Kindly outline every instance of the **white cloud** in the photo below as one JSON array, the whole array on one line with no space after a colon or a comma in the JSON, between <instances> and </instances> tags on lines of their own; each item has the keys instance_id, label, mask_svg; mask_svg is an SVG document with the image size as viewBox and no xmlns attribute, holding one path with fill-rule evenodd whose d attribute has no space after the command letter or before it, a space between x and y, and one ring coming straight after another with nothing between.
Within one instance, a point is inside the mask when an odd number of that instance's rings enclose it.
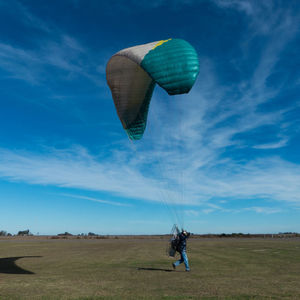
<instances>
[{"instance_id":1,"label":"white cloud","mask_svg":"<svg viewBox=\"0 0 300 300\"><path fill-rule=\"evenodd\" d=\"M13 18L15 18L19 21L21 21L25 25L45 32L49 32L54 29L53 28L51 29L52 26L49 26L45 21L40 18L37 17L33 14L30 11L26 6L19 1L15 0L10 0L9 2L4 0L5 1L0 1L0 4L6 12L8 14Z\"/></svg>"},{"instance_id":2,"label":"white cloud","mask_svg":"<svg viewBox=\"0 0 300 300\"><path fill-rule=\"evenodd\" d=\"M282 160L278 158L271 158L249 162L243 166L237 163L230 162L222 168L213 169L217 166L198 168L190 168L185 171L184 180L178 176L168 172L168 162L160 167L167 173L162 177L157 174L158 166L154 165L146 171L144 158L140 159L136 158L131 161L129 152L125 160L116 156L104 161L99 160L80 148L56 151L38 155L31 153L11 151L0 149L0 176L12 181L20 181L32 184L51 185L106 192L130 199L138 199L150 201L164 201L168 203L176 203L196 205L207 202L212 198L219 199L223 198L237 200L256 198L288 202L300 205L300 173L299 166ZM207 212L215 210L222 210L222 207L210 203ZM182 165L175 164L174 168L181 168L191 163L186 157Z\"/></svg>"},{"instance_id":3,"label":"white cloud","mask_svg":"<svg viewBox=\"0 0 300 300\"><path fill-rule=\"evenodd\" d=\"M0 43L0 68L8 73L7 77L22 80L31 84L43 84L47 81L51 83L53 74L51 71L48 75L48 67L54 67L58 71L65 72L60 74L60 80L68 81L75 76L80 77L84 77L101 86L103 85L103 80L97 76L97 61L91 62L86 56L87 50L82 48L76 40L69 36L63 35L61 34L58 38L45 41L37 48L33 50L26 49L26 50L10 44Z\"/></svg>"},{"instance_id":4,"label":"white cloud","mask_svg":"<svg viewBox=\"0 0 300 300\"><path fill-rule=\"evenodd\" d=\"M300 169L298 164L289 162L279 157L265 157L261 160L258 156L250 160L235 161L234 156L227 155L227 149L231 148L241 152L245 149L255 147L260 150L281 148L288 143L289 136L281 134L285 138L276 143L253 145L243 138L236 139L237 134L246 133L265 125L275 126L280 130L285 129L281 125L285 121L285 112L294 108L290 107L266 112L257 111L258 106L269 101L270 97L276 97L278 91L265 86L264 80L270 75L286 40L284 40L282 45L274 49L265 71L259 71L264 64L260 63L246 84L242 83L238 86L219 86L213 62L207 58L201 59L202 63L198 81L193 90L187 95L174 97L172 101L158 90L154 95L151 105L148 126L144 139L140 142L131 144L124 139L123 150L116 151L109 157L104 160L90 154L84 149L80 147L61 150L55 150L39 155L22 151L0 149L0 175L10 180L27 182L31 184L49 184L58 186L108 192L128 198L199 205L213 199L247 199L256 198L296 203L300 203ZM74 48L80 52L80 47L73 41L66 38L67 47ZM209 213L222 208L210 207L203 211ZM242 93L240 97L231 97L236 89ZM27 56L26 52L16 51L16 56ZM263 60L270 48L266 48L266 53L262 53L261 59ZM68 65L61 65L68 69Z\"/></svg>"},{"instance_id":5,"label":"white cloud","mask_svg":"<svg viewBox=\"0 0 300 300\"><path fill-rule=\"evenodd\" d=\"M285 30L288 35L289 33L287 28L288 26L290 30L291 22L293 22L294 29L297 26L297 20L292 17L293 13L294 13L291 2L289 3L285 2L281 3L282 6L276 4L276 2L272 0L259 1L245 0L212 0L217 6L223 9L233 9L240 12L245 14L248 18L248 23L253 34L260 34L267 35L276 33L277 29L281 30L281 29ZM284 9L281 7L284 6Z\"/></svg>"},{"instance_id":6,"label":"white cloud","mask_svg":"<svg viewBox=\"0 0 300 300\"><path fill-rule=\"evenodd\" d=\"M253 211L257 213L270 214L278 213L282 212L282 210L277 208L267 207L250 207L243 210L249 211Z\"/></svg>"},{"instance_id":7,"label":"white cloud","mask_svg":"<svg viewBox=\"0 0 300 300\"><path fill-rule=\"evenodd\" d=\"M38 155L21 151L17 152L1 149L0 152L0 176L1 176L13 181L24 181L31 184L44 184L83 189L108 192L125 197L130 198L159 201L162 195L167 203L172 198L176 202L180 201L175 191L169 190L157 179L143 176L138 167L131 167L129 162L115 156L111 160L103 161L98 161L97 158L90 155L82 148L75 147L67 150L56 150L42 155Z\"/></svg>"},{"instance_id":8,"label":"white cloud","mask_svg":"<svg viewBox=\"0 0 300 300\"><path fill-rule=\"evenodd\" d=\"M204 209L201 211L205 214L209 214L215 211L214 209Z\"/></svg>"},{"instance_id":9,"label":"white cloud","mask_svg":"<svg viewBox=\"0 0 300 300\"><path fill-rule=\"evenodd\" d=\"M281 148L286 146L288 142L288 140L289 139L285 138L279 141L274 143L262 144L257 145L253 146L253 148L260 149L276 149Z\"/></svg>"},{"instance_id":10,"label":"white cloud","mask_svg":"<svg viewBox=\"0 0 300 300\"><path fill-rule=\"evenodd\" d=\"M189 216L198 216L199 215L199 211L193 210L185 210L184 213Z\"/></svg>"},{"instance_id":11,"label":"white cloud","mask_svg":"<svg viewBox=\"0 0 300 300\"><path fill-rule=\"evenodd\" d=\"M104 200L92 197L84 196L80 195L70 194L63 193L59 195L70 198L75 198L80 199L87 200L100 203L103 204L111 205L116 206L131 206L131 205L115 201L112 201Z\"/></svg>"},{"instance_id":12,"label":"white cloud","mask_svg":"<svg viewBox=\"0 0 300 300\"><path fill-rule=\"evenodd\" d=\"M0 43L0 68L8 73L5 77L21 80L34 85L47 83L48 88L53 78L53 67L60 75L60 80L67 81L75 77L88 79L93 83L103 87L105 79L99 78L97 67L103 65L107 62L107 55L103 54L103 58L98 52L95 56L89 50L73 37L67 34L53 23L46 21L35 15L24 5L17 1L12 0L9 3L1 2L5 10L17 22L21 22L24 28L33 28L43 33L43 39L35 39L31 36L31 42L36 47L26 48L22 48L20 45L11 43ZM48 68L52 68L50 72Z\"/></svg>"},{"instance_id":13,"label":"white cloud","mask_svg":"<svg viewBox=\"0 0 300 300\"><path fill-rule=\"evenodd\" d=\"M144 139L140 142L132 145L124 140L122 150L116 151L104 159L92 155L85 149L78 147L62 150L53 150L39 154L16 150L0 149L0 176L9 180L26 182L30 184L44 184L88 190L102 191L130 199L140 199L150 201L164 201L170 203L183 203L193 205L200 205L214 199L240 200L256 198L300 204L300 164L289 162L278 156L260 158L259 153L255 158L237 160L234 155L228 154L230 149L242 154L244 150L254 148L258 150L277 149L286 145L291 137L280 133L275 137L284 136L278 143L253 144L244 138L236 138L241 134L246 133L265 125L274 126L280 131L285 120L285 113L294 107L287 107L261 112L258 107L278 95L279 90L266 86L266 80L273 72L283 50L296 33L294 19L290 20L288 12L282 21L275 13L269 24L276 24L265 48L255 63L256 67L248 78L243 78L240 83L230 86L220 86L214 62L207 58L200 56L201 64L199 79L190 94L175 97L171 100L158 90L154 95L151 105L148 126ZM27 51L5 44L0 44L0 66L18 78L34 82L38 81L38 75L45 63L71 73L82 74L88 77L90 73L81 65L74 62L85 51L78 41L60 32L59 41L51 40L38 51ZM256 7L247 1L217 1L221 7L237 7L253 18L253 27L264 21L262 11L256 16ZM218 210L225 210L220 206L211 204L202 212L209 213ZM265 24L260 34L266 34L270 28ZM98 72L103 72L103 65L98 63ZM236 58L237 65L242 65ZM258 213L263 210L255 208Z\"/></svg>"}]
</instances>

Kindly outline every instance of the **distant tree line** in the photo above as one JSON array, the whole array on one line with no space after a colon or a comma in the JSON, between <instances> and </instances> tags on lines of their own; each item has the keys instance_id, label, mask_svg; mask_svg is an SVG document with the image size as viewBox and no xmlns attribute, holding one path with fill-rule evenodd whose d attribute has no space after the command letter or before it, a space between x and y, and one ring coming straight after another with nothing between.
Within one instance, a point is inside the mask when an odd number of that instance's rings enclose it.
<instances>
[{"instance_id":1,"label":"distant tree line","mask_svg":"<svg viewBox=\"0 0 300 300\"><path fill-rule=\"evenodd\" d=\"M24 236L33 235L29 230L28 228L27 230L21 231L19 231L17 235L20 236Z\"/></svg>"},{"instance_id":2,"label":"distant tree line","mask_svg":"<svg viewBox=\"0 0 300 300\"><path fill-rule=\"evenodd\" d=\"M19 236L29 236L33 235L28 228L27 230L19 231L18 232L16 235ZM9 233L5 232L7 231L1 230L0 232L0 236L13 236L13 234Z\"/></svg>"},{"instance_id":3,"label":"distant tree line","mask_svg":"<svg viewBox=\"0 0 300 300\"><path fill-rule=\"evenodd\" d=\"M221 238L256 238L254 237L261 238L274 238L293 237L300 237L300 233L294 232L278 232L280 233L272 234L254 234L246 233L248 234L240 233L233 233L227 234L229 233L213 234L192 234L192 237L197 238L197 237L210 238L214 237Z\"/></svg>"},{"instance_id":4,"label":"distant tree line","mask_svg":"<svg viewBox=\"0 0 300 300\"><path fill-rule=\"evenodd\" d=\"M246 233L248 234L242 233L227 233L215 234L211 233L205 234L195 234L191 233L191 238L256 238L254 237L261 238L283 238L296 237L300 237L300 233L294 232L281 232L274 234L254 234ZM141 238L158 237L162 238L170 236L169 234L155 235L102 235L91 232L74 235L68 232L63 232L65 233L60 233L56 235L52 235L52 238L66 238L70 237L75 238L94 238L98 239L115 238L124 238L137 237ZM0 230L0 236L33 236L29 229L18 231L18 234L11 234L4 230Z\"/></svg>"},{"instance_id":5,"label":"distant tree line","mask_svg":"<svg viewBox=\"0 0 300 300\"><path fill-rule=\"evenodd\" d=\"M7 231L1 230L0 232L0 236L12 236L12 234L10 233L5 232Z\"/></svg>"},{"instance_id":6,"label":"distant tree line","mask_svg":"<svg viewBox=\"0 0 300 300\"><path fill-rule=\"evenodd\" d=\"M17 234L13 234L9 233L8 232L4 230L0 230L0 236L33 236L34 234L29 231L31 230L28 229L19 231L18 232ZM68 232L63 232L65 233L60 233L56 235L59 236L75 236L90 237L94 237L99 236L101 235L91 232L87 233L83 233L76 235L74 235Z\"/></svg>"},{"instance_id":7,"label":"distant tree line","mask_svg":"<svg viewBox=\"0 0 300 300\"><path fill-rule=\"evenodd\" d=\"M97 236L99 235L91 232L87 233L89 234L83 233L76 235L78 236ZM57 235L59 236L72 236L74 235L68 232L64 232L66 233L61 233Z\"/></svg>"}]
</instances>

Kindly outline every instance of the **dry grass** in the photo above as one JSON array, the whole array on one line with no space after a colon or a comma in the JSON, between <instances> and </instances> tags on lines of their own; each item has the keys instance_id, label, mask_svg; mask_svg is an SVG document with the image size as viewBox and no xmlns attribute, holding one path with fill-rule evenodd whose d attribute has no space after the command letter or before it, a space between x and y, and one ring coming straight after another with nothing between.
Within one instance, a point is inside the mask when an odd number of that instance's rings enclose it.
<instances>
[{"instance_id":1,"label":"dry grass","mask_svg":"<svg viewBox=\"0 0 300 300\"><path fill-rule=\"evenodd\" d=\"M188 251L192 272L186 273L182 265L174 272L171 267L172 260L165 256L166 240L152 239L52 240L31 239L19 240L0 240L0 299L185 299L300 299L300 241L296 239L283 240L261 239L190 239L188 247ZM16 260L14 266L12 257L24 257ZM35 273L26 275L25 271Z\"/></svg>"}]
</instances>

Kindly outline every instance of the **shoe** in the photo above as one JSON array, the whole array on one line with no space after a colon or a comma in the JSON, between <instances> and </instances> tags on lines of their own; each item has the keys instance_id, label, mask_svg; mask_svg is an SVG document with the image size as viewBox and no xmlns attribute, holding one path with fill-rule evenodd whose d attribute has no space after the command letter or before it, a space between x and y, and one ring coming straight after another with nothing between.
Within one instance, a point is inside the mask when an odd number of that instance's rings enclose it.
<instances>
[{"instance_id":1,"label":"shoe","mask_svg":"<svg viewBox=\"0 0 300 300\"><path fill-rule=\"evenodd\" d=\"M190 269L184 271L189 272L190 272Z\"/></svg>"},{"instance_id":2,"label":"shoe","mask_svg":"<svg viewBox=\"0 0 300 300\"><path fill-rule=\"evenodd\" d=\"M172 263L173 268L175 271L176 267L175 263Z\"/></svg>"}]
</instances>

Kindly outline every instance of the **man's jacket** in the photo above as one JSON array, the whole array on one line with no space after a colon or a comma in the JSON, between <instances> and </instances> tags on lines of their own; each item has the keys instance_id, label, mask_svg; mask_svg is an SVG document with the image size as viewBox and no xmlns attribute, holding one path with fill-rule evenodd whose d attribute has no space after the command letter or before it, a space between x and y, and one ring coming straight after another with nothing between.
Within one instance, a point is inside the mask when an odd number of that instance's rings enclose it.
<instances>
[{"instance_id":1,"label":"man's jacket","mask_svg":"<svg viewBox=\"0 0 300 300\"><path fill-rule=\"evenodd\" d=\"M187 233L187 235L185 235L182 233L180 233L178 237L179 238L179 242L177 246L177 249L176 250L180 253L184 251L186 251L186 241L187 239L190 235L190 233Z\"/></svg>"}]
</instances>

